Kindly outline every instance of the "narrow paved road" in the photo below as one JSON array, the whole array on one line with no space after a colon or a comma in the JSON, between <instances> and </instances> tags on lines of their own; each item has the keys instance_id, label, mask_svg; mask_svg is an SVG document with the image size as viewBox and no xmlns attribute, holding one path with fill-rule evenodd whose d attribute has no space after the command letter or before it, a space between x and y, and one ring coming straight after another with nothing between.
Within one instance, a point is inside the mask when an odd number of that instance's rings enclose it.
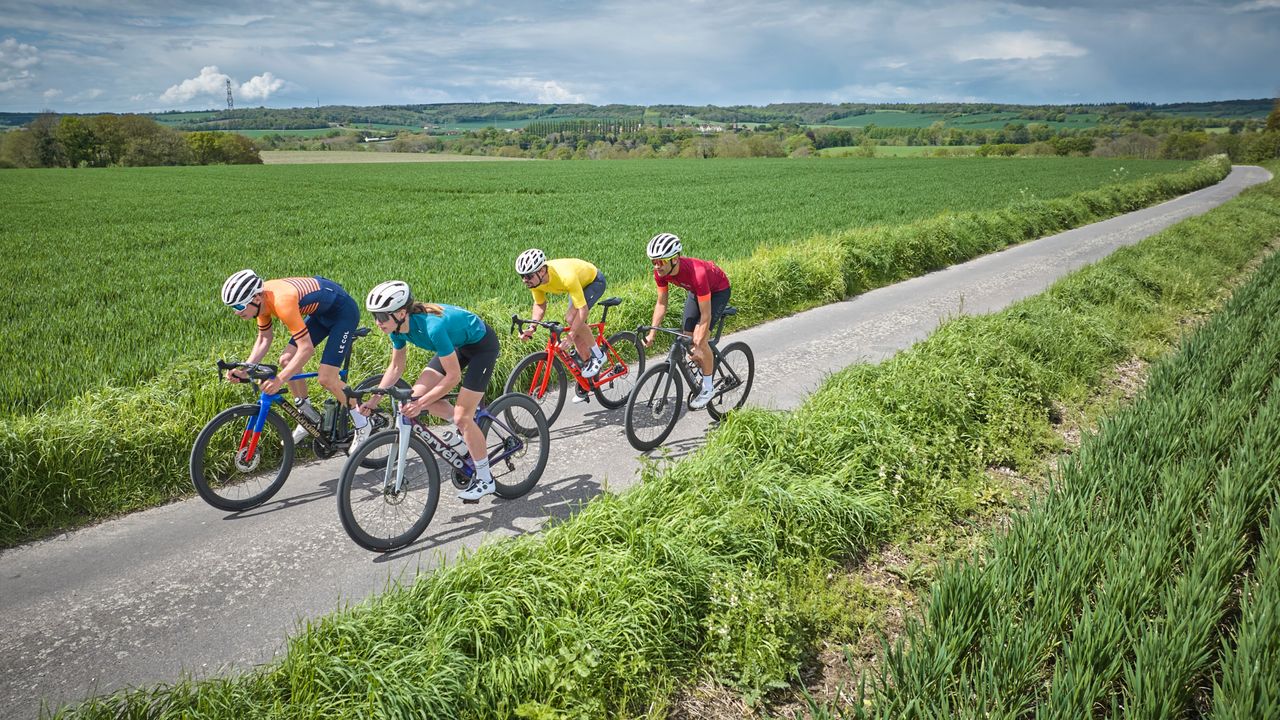
<instances>
[{"instance_id":1,"label":"narrow paved road","mask_svg":"<svg viewBox=\"0 0 1280 720\"><path fill-rule=\"evenodd\" d=\"M234 514L217 511L194 498L4 552L0 557L0 716L34 717L43 703L55 705L126 687L232 672L274 659L298 624L374 594L391 582L410 579L482 541L537 530L546 518L564 516L599 492L623 490L633 484L640 459L622 437L620 412L569 404L553 431L552 459L542 482L527 498L506 502L489 499L465 508L447 492L425 537L408 549L384 557L364 552L347 539L336 517L334 494L340 458L297 468L277 498L256 510ZM772 408L792 408L831 372L858 361L879 361L925 337L946 317L989 312L1044 290L1061 276L1184 219L1209 210L1271 175L1258 167L1237 167L1223 183L1147 209L1047 238L733 335L753 347L758 368L751 403ZM666 447L675 458L699 446L706 428L705 412L683 418Z\"/></svg>"}]
</instances>

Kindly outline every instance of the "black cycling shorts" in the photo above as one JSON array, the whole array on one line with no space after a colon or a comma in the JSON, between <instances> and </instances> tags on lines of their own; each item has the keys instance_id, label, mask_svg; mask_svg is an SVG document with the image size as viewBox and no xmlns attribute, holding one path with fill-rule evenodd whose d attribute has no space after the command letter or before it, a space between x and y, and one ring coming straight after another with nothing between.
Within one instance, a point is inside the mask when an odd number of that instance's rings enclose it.
<instances>
[{"instance_id":1,"label":"black cycling shorts","mask_svg":"<svg viewBox=\"0 0 1280 720\"><path fill-rule=\"evenodd\" d=\"M462 388L483 393L487 388L499 355L500 349L498 337L492 327L485 323L486 333L480 341L457 347L456 352L459 364L463 371ZM437 355L427 364L429 368L444 376L445 372Z\"/></svg>"},{"instance_id":2,"label":"black cycling shorts","mask_svg":"<svg viewBox=\"0 0 1280 720\"><path fill-rule=\"evenodd\" d=\"M701 318L701 313L698 301L691 291L686 298L683 316L683 330L691 333ZM710 298L711 322L712 327L728 305L731 293L731 287L712 293Z\"/></svg>"}]
</instances>

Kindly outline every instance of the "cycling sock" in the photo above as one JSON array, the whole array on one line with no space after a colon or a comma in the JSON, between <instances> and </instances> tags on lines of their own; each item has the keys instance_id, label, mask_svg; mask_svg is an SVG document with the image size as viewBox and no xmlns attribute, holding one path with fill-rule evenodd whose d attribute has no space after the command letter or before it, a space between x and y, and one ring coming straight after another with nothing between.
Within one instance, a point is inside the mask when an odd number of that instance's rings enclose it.
<instances>
[{"instance_id":1,"label":"cycling sock","mask_svg":"<svg viewBox=\"0 0 1280 720\"><path fill-rule=\"evenodd\" d=\"M709 390L714 388L713 380L713 375L703 375L702 378L703 390Z\"/></svg>"},{"instance_id":2,"label":"cycling sock","mask_svg":"<svg viewBox=\"0 0 1280 720\"><path fill-rule=\"evenodd\" d=\"M363 414L359 413L356 409L352 408L349 411L354 427L359 428L365 427L368 423L368 419Z\"/></svg>"},{"instance_id":3,"label":"cycling sock","mask_svg":"<svg viewBox=\"0 0 1280 720\"><path fill-rule=\"evenodd\" d=\"M604 359L604 354L602 349L598 344L592 347L591 352L593 356L600 359Z\"/></svg>"},{"instance_id":4,"label":"cycling sock","mask_svg":"<svg viewBox=\"0 0 1280 720\"><path fill-rule=\"evenodd\" d=\"M487 457L479 460L475 460L474 463L477 477L486 482L493 480L491 473L489 461Z\"/></svg>"}]
</instances>

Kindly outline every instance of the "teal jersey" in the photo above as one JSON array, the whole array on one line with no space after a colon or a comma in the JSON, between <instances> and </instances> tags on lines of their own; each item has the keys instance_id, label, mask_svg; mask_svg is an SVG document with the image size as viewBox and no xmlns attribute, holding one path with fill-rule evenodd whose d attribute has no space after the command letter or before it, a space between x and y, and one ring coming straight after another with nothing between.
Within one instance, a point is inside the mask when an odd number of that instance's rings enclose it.
<instances>
[{"instance_id":1,"label":"teal jersey","mask_svg":"<svg viewBox=\"0 0 1280 720\"><path fill-rule=\"evenodd\" d=\"M444 312L443 316L426 313L411 314L408 319L408 332L404 333L392 332L390 336L394 348L400 349L411 343L423 349L442 357L454 353L458 347L475 343L483 339L486 334L486 326L478 316L460 307L441 304Z\"/></svg>"}]
</instances>

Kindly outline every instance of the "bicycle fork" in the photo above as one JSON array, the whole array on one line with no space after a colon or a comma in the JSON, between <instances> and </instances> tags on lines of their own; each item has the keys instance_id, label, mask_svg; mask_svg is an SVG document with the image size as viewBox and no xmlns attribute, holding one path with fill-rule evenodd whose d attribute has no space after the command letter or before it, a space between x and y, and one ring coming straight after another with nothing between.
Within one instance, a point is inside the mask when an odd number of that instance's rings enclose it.
<instances>
[{"instance_id":1,"label":"bicycle fork","mask_svg":"<svg viewBox=\"0 0 1280 720\"><path fill-rule=\"evenodd\" d=\"M388 458L384 471L384 495L389 489L393 495L398 495L402 489L405 469L405 460L413 431L413 421L401 415L397 415L398 421L397 426L398 434L397 443L394 450ZM394 465L394 482L392 482L392 469Z\"/></svg>"}]
</instances>

